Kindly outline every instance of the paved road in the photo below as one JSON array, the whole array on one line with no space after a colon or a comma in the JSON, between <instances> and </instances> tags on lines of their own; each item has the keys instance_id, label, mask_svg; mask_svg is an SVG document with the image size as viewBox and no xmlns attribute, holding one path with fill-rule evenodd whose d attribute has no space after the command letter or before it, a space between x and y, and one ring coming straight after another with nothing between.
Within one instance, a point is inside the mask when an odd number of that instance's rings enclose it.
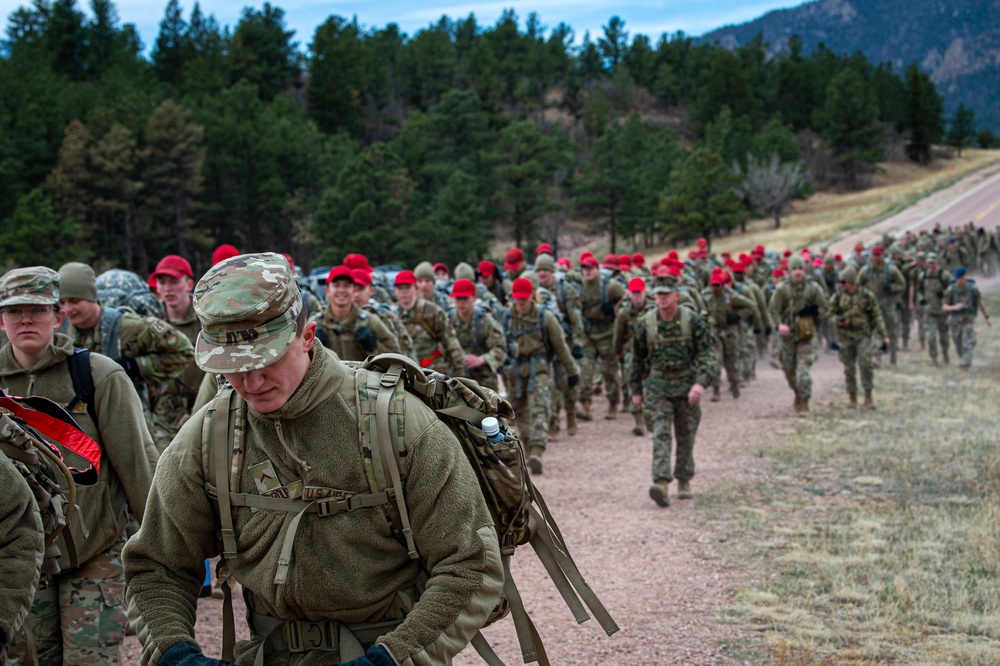
<instances>
[{"instance_id":1,"label":"paved road","mask_svg":"<svg viewBox=\"0 0 1000 666\"><path fill-rule=\"evenodd\" d=\"M935 212L904 228L911 231L930 230L939 222L942 228L951 225L962 225L972 221L976 226L990 228L1000 225L1000 174L997 174Z\"/></svg>"}]
</instances>

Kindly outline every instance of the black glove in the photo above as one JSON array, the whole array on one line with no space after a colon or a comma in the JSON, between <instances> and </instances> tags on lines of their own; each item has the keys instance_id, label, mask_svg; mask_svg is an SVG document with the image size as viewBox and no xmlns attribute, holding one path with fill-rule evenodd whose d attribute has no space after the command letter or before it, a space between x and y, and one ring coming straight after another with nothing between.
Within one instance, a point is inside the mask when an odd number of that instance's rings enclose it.
<instances>
[{"instance_id":1,"label":"black glove","mask_svg":"<svg viewBox=\"0 0 1000 666\"><path fill-rule=\"evenodd\" d=\"M892 288L892 282L889 280L884 280L881 285L883 292L891 292Z\"/></svg>"},{"instance_id":2,"label":"black glove","mask_svg":"<svg viewBox=\"0 0 1000 666\"><path fill-rule=\"evenodd\" d=\"M344 662L339 666L397 666L395 662L384 646L378 644L367 650L364 656L356 658L348 662Z\"/></svg>"},{"instance_id":3,"label":"black glove","mask_svg":"<svg viewBox=\"0 0 1000 666\"><path fill-rule=\"evenodd\" d=\"M829 348L834 351L840 351L841 349L841 345L836 342L831 341L829 344Z\"/></svg>"},{"instance_id":4,"label":"black glove","mask_svg":"<svg viewBox=\"0 0 1000 666\"><path fill-rule=\"evenodd\" d=\"M601 306L602 313L609 316L614 314L615 310L614 304L610 302L603 302Z\"/></svg>"},{"instance_id":5,"label":"black glove","mask_svg":"<svg viewBox=\"0 0 1000 666\"><path fill-rule=\"evenodd\" d=\"M817 317L819 314L819 306L815 303L810 303L801 309L798 314L799 316L808 317Z\"/></svg>"},{"instance_id":6,"label":"black glove","mask_svg":"<svg viewBox=\"0 0 1000 666\"><path fill-rule=\"evenodd\" d=\"M730 313L726 318L726 324L731 325L737 324L740 320L739 314L735 313Z\"/></svg>"},{"instance_id":7,"label":"black glove","mask_svg":"<svg viewBox=\"0 0 1000 666\"><path fill-rule=\"evenodd\" d=\"M889 344L883 343L880 347L880 349L883 353L888 352L889 348Z\"/></svg>"},{"instance_id":8,"label":"black glove","mask_svg":"<svg viewBox=\"0 0 1000 666\"><path fill-rule=\"evenodd\" d=\"M573 388L580 382L580 377L577 373L573 375L569 376L567 380L569 388Z\"/></svg>"},{"instance_id":9,"label":"black glove","mask_svg":"<svg viewBox=\"0 0 1000 666\"><path fill-rule=\"evenodd\" d=\"M233 666L231 662L205 657L192 643L179 643L170 648L160 659L158 663L162 666Z\"/></svg>"},{"instance_id":10,"label":"black glove","mask_svg":"<svg viewBox=\"0 0 1000 666\"><path fill-rule=\"evenodd\" d=\"M582 346L576 345L571 348L571 356L575 359L582 359L584 356L584 352Z\"/></svg>"},{"instance_id":11,"label":"black glove","mask_svg":"<svg viewBox=\"0 0 1000 666\"><path fill-rule=\"evenodd\" d=\"M129 377L135 380L141 380L141 373L136 359L132 358L126 358L122 357L117 359L117 362L122 366Z\"/></svg>"},{"instance_id":12,"label":"black glove","mask_svg":"<svg viewBox=\"0 0 1000 666\"><path fill-rule=\"evenodd\" d=\"M369 327L359 327L355 329L354 338L361 346L365 352L371 353L377 348L377 339Z\"/></svg>"},{"instance_id":13,"label":"black glove","mask_svg":"<svg viewBox=\"0 0 1000 666\"><path fill-rule=\"evenodd\" d=\"M765 337L770 336L772 332L772 328L770 326L766 326L764 329L764 333Z\"/></svg>"}]
</instances>

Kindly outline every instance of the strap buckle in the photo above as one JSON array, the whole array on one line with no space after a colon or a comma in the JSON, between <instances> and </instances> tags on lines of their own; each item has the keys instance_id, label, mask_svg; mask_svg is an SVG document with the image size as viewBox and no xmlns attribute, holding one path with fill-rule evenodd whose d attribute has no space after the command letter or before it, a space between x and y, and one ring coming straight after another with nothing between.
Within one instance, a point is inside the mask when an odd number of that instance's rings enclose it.
<instances>
[{"instance_id":1,"label":"strap buckle","mask_svg":"<svg viewBox=\"0 0 1000 666\"><path fill-rule=\"evenodd\" d=\"M315 622L303 620L284 622L283 629L284 639L288 651L297 654L312 650L333 651L337 649L337 639L338 623L330 620Z\"/></svg>"},{"instance_id":2,"label":"strap buckle","mask_svg":"<svg viewBox=\"0 0 1000 666\"><path fill-rule=\"evenodd\" d=\"M339 513L345 510L350 510L349 498L338 499L332 497L317 501L317 514L321 517L325 517Z\"/></svg>"}]
</instances>

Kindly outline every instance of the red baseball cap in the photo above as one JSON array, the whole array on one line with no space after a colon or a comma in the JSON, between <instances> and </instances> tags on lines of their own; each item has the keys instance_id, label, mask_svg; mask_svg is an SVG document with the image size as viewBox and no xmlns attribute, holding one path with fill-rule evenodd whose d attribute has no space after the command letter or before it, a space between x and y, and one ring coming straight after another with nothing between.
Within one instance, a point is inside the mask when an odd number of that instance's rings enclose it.
<instances>
[{"instance_id":1,"label":"red baseball cap","mask_svg":"<svg viewBox=\"0 0 1000 666\"><path fill-rule=\"evenodd\" d=\"M291 255L287 253L281 253L281 256L285 258L288 263L290 268L294 271L295 265L295 263Z\"/></svg>"},{"instance_id":2,"label":"red baseball cap","mask_svg":"<svg viewBox=\"0 0 1000 666\"><path fill-rule=\"evenodd\" d=\"M475 286L471 280L465 279L459 279L454 282L451 293L451 298L469 298L475 296Z\"/></svg>"},{"instance_id":3,"label":"red baseball cap","mask_svg":"<svg viewBox=\"0 0 1000 666\"><path fill-rule=\"evenodd\" d=\"M871 250L872 255L881 255L884 253L884 249L881 245L877 245L873 247L872 252Z\"/></svg>"},{"instance_id":4,"label":"red baseball cap","mask_svg":"<svg viewBox=\"0 0 1000 666\"><path fill-rule=\"evenodd\" d=\"M352 271L352 269L344 265L340 265L332 267L328 274L326 281L328 284L338 279L345 279L354 284L355 282Z\"/></svg>"},{"instance_id":5,"label":"red baseball cap","mask_svg":"<svg viewBox=\"0 0 1000 666\"><path fill-rule=\"evenodd\" d=\"M394 286L407 285L416 285L416 278L412 270L403 270L397 274L394 280Z\"/></svg>"},{"instance_id":6,"label":"red baseball cap","mask_svg":"<svg viewBox=\"0 0 1000 666\"><path fill-rule=\"evenodd\" d=\"M533 291L533 284L529 279L521 277L516 279L515 279L512 285L512 294L513 298L530 298Z\"/></svg>"},{"instance_id":7,"label":"red baseball cap","mask_svg":"<svg viewBox=\"0 0 1000 666\"><path fill-rule=\"evenodd\" d=\"M772 275L779 278L784 276L784 270L780 268L775 268L772 274Z\"/></svg>"},{"instance_id":8,"label":"red baseball cap","mask_svg":"<svg viewBox=\"0 0 1000 666\"><path fill-rule=\"evenodd\" d=\"M630 256L626 254L622 254L618 259L618 263L620 267L625 268L631 268L632 264L632 260Z\"/></svg>"},{"instance_id":9,"label":"red baseball cap","mask_svg":"<svg viewBox=\"0 0 1000 666\"><path fill-rule=\"evenodd\" d=\"M753 251L753 254L758 254L762 256L765 254L765 249L763 245L756 245Z\"/></svg>"},{"instance_id":10,"label":"red baseball cap","mask_svg":"<svg viewBox=\"0 0 1000 666\"><path fill-rule=\"evenodd\" d=\"M154 280L161 275L177 278L185 276L193 279L193 272L190 263L185 259L177 255L167 255L160 260L150 277Z\"/></svg>"},{"instance_id":11,"label":"red baseball cap","mask_svg":"<svg viewBox=\"0 0 1000 666\"><path fill-rule=\"evenodd\" d=\"M212 264L213 266L227 259L237 256L241 254L237 248L229 244L222 244L214 250L212 258Z\"/></svg>"},{"instance_id":12,"label":"red baseball cap","mask_svg":"<svg viewBox=\"0 0 1000 666\"><path fill-rule=\"evenodd\" d=\"M676 250L670 250L666 256L666 260L667 259L674 261L679 260L679 256Z\"/></svg>"},{"instance_id":13,"label":"red baseball cap","mask_svg":"<svg viewBox=\"0 0 1000 666\"><path fill-rule=\"evenodd\" d=\"M482 260L478 265L478 271L480 275L487 276L494 275L496 272L496 266L492 262L487 260Z\"/></svg>"},{"instance_id":14,"label":"red baseball cap","mask_svg":"<svg viewBox=\"0 0 1000 666\"><path fill-rule=\"evenodd\" d=\"M603 266L608 268L615 269L619 269L618 256L609 253L604 257L602 262Z\"/></svg>"},{"instance_id":15,"label":"red baseball cap","mask_svg":"<svg viewBox=\"0 0 1000 666\"><path fill-rule=\"evenodd\" d=\"M564 267L568 269L571 268L571 264L568 258L564 257L559 258L555 261L559 265Z\"/></svg>"},{"instance_id":16,"label":"red baseball cap","mask_svg":"<svg viewBox=\"0 0 1000 666\"><path fill-rule=\"evenodd\" d=\"M508 250L505 256L504 266L505 270L514 270L519 267L523 260L523 251L519 248L515 247Z\"/></svg>"},{"instance_id":17,"label":"red baseball cap","mask_svg":"<svg viewBox=\"0 0 1000 666\"><path fill-rule=\"evenodd\" d=\"M646 286L642 277L636 277L632 278L628 284L628 291L633 292L639 292L645 290Z\"/></svg>"},{"instance_id":18,"label":"red baseball cap","mask_svg":"<svg viewBox=\"0 0 1000 666\"><path fill-rule=\"evenodd\" d=\"M582 256L580 262L581 266L586 267L591 267L595 268L599 266L597 259L591 253L590 255Z\"/></svg>"},{"instance_id":19,"label":"red baseball cap","mask_svg":"<svg viewBox=\"0 0 1000 666\"><path fill-rule=\"evenodd\" d=\"M447 265L443 263L437 263L432 266L435 273L439 270L443 270L446 273L450 275L450 271Z\"/></svg>"},{"instance_id":20,"label":"red baseball cap","mask_svg":"<svg viewBox=\"0 0 1000 666\"><path fill-rule=\"evenodd\" d=\"M368 286L372 284L371 274L366 270L361 268L351 269L351 273L355 285L364 286Z\"/></svg>"},{"instance_id":21,"label":"red baseball cap","mask_svg":"<svg viewBox=\"0 0 1000 666\"><path fill-rule=\"evenodd\" d=\"M834 257L836 261L842 261L842 255L840 254L835 254Z\"/></svg>"},{"instance_id":22,"label":"red baseball cap","mask_svg":"<svg viewBox=\"0 0 1000 666\"><path fill-rule=\"evenodd\" d=\"M707 247L708 243L706 238L702 237L697 240L697 244L699 248L703 247Z\"/></svg>"},{"instance_id":23,"label":"red baseball cap","mask_svg":"<svg viewBox=\"0 0 1000 666\"><path fill-rule=\"evenodd\" d=\"M555 254L551 245L546 242L542 242L537 245L535 251L536 256L543 254L555 255Z\"/></svg>"},{"instance_id":24,"label":"red baseball cap","mask_svg":"<svg viewBox=\"0 0 1000 666\"><path fill-rule=\"evenodd\" d=\"M741 273L745 272L745 264L741 262L735 262L732 267L733 272Z\"/></svg>"},{"instance_id":25,"label":"red baseball cap","mask_svg":"<svg viewBox=\"0 0 1000 666\"><path fill-rule=\"evenodd\" d=\"M641 267L645 265L645 258L643 254L638 252L632 255L632 263L636 266Z\"/></svg>"},{"instance_id":26,"label":"red baseball cap","mask_svg":"<svg viewBox=\"0 0 1000 666\"><path fill-rule=\"evenodd\" d=\"M854 250L857 251L863 251L864 249L864 245L859 242L854 245Z\"/></svg>"},{"instance_id":27,"label":"red baseball cap","mask_svg":"<svg viewBox=\"0 0 1000 666\"><path fill-rule=\"evenodd\" d=\"M713 273L710 278L710 285L724 285L726 282L726 278L724 274L720 272L721 273Z\"/></svg>"}]
</instances>

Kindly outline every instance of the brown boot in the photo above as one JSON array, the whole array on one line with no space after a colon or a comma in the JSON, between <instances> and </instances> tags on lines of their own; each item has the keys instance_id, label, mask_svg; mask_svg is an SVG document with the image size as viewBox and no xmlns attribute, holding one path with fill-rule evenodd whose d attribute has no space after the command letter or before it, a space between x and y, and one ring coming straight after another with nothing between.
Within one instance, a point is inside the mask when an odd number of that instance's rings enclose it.
<instances>
[{"instance_id":1,"label":"brown boot","mask_svg":"<svg viewBox=\"0 0 1000 666\"><path fill-rule=\"evenodd\" d=\"M849 401L850 407L855 408L857 407L857 392L849 392Z\"/></svg>"},{"instance_id":2,"label":"brown boot","mask_svg":"<svg viewBox=\"0 0 1000 666\"><path fill-rule=\"evenodd\" d=\"M637 412L633 413L635 424L632 430L633 434L637 436L642 436L645 434L643 414L641 410Z\"/></svg>"},{"instance_id":3,"label":"brown boot","mask_svg":"<svg viewBox=\"0 0 1000 666\"><path fill-rule=\"evenodd\" d=\"M734 399L740 399L740 383L735 383L730 386L731 393Z\"/></svg>"},{"instance_id":4,"label":"brown boot","mask_svg":"<svg viewBox=\"0 0 1000 666\"><path fill-rule=\"evenodd\" d=\"M678 492L677 497L681 500L685 500L693 498L693 495L691 491L690 484L690 480L680 480L678 483Z\"/></svg>"},{"instance_id":5,"label":"brown boot","mask_svg":"<svg viewBox=\"0 0 1000 666\"><path fill-rule=\"evenodd\" d=\"M801 412L802 401L796 392L795 396L793 408L797 414Z\"/></svg>"},{"instance_id":6,"label":"brown boot","mask_svg":"<svg viewBox=\"0 0 1000 666\"><path fill-rule=\"evenodd\" d=\"M864 407L866 410L873 411L875 410L875 406L873 400L873 392L869 389L865 389L865 394Z\"/></svg>"},{"instance_id":7,"label":"brown boot","mask_svg":"<svg viewBox=\"0 0 1000 666\"><path fill-rule=\"evenodd\" d=\"M649 495L658 506L663 507L668 507L670 503L668 491L669 487L669 482L665 481L660 481L655 484L651 485L649 489Z\"/></svg>"},{"instance_id":8,"label":"brown boot","mask_svg":"<svg viewBox=\"0 0 1000 666\"><path fill-rule=\"evenodd\" d=\"M605 420L617 420L618 404L616 403L612 402L608 404L608 410L605 416Z\"/></svg>"},{"instance_id":9,"label":"brown boot","mask_svg":"<svg viewBox=\"0 0 1000 666\"><path fill-rule=\"evenodd\" d=\"M800 408L799 412L799 416L804 418L809 416L809 398L805 397L801 399Z\"/></svg>"},{"instance_id":10,"label":"brown boot","mask_svg":"<svg viewBox=\"0 0 1000 666\"><path fill-rule=\"evenodd\" d=\"M591 410L591 400L587 399L588 400L580 400L580 408L577 413L578 418L583 421L592 421Z\"/></svg>"},{"instance_id":11,"label":"brown boot","mask_svg":"<svg viewBox=\"0 0 1000 666\"><path fill-rule=\"evenodd\" d=\"M576 435L578 430L577 423L577 414L575 410L568 410L567 413L567 434L572 437Z\"/></svg>"},{"instance_id":12,"label":"brown boot","mask_svg":"<svg viewBox=\"0 0 1000 666\"><path fill-rule=\"evenodd\" d=\"M542 474L543 468L542 457L544 453L544 448L540 446L534 445L529 448L529 453L527 463L528 468L532 474L537 475Z\"/></svg>"},{"instance_id":13,"label":"brown boot","mask_svg":"<svg viewBox=\"0 0 1000 666\"><path fill-rule=\"evenodd\" d=\"M559 423L558 418L550 420L548 431L548 436L550 440L555 439L559 431Z\"/></svg>"},{"instance_id":14,"label":"brown boot","mask_svg":"<svg viewBox=\"0 0 1000 666\"><path fill-rule=\"evenodd\" d=\"M713 385L713 393L711 398L711 402L720 402L720 390L717 383Z\"/></svg>"}]
</instances>

